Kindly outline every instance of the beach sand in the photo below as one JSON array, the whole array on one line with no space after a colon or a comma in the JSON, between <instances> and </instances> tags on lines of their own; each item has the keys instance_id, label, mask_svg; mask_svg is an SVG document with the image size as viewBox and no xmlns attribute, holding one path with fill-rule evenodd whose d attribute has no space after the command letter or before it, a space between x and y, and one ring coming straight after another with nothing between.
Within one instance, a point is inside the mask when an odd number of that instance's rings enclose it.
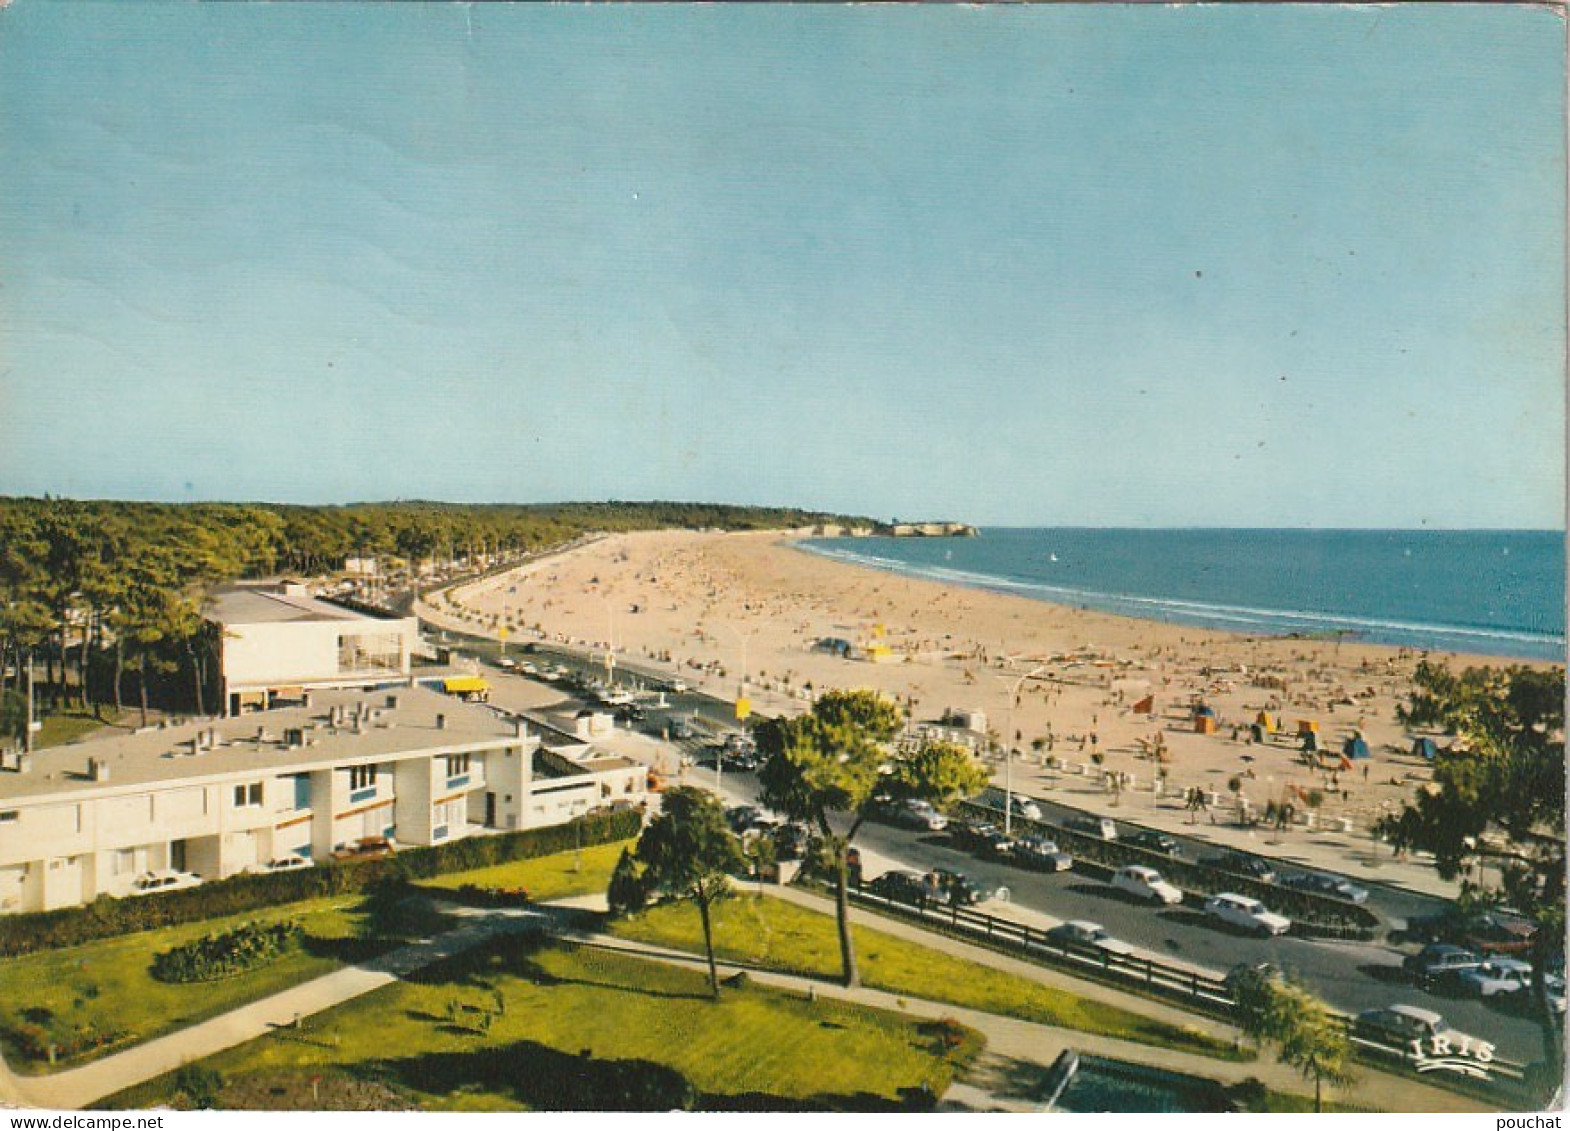
<instances>
[{"instance_id":1,"label":"beach sand","mask_svg":"<svg viewBox=\"0 0 1570 1131\"><path fill-rule=\"evenodd\" d=\"M982 712L985 725L967 735L983 750L1016 734L1012 784L1090 808L1183 810L1187 790L1200 786L1228 820L1237 813L1231 783L1257 812L1270 803L1291 803L1300 818L1318 794L1317 825L1340 829L1343 817L1363 839L1379 814L1397 809L1430 774L1395 715L1421 654L1409 649L1330 641L1244 636L1111 615L917 579L821 558L792 547L793 534L659 532L615 536L437 596L423 610L454 627L493 635L506 624L510 641L546 640L602 649L613 640L617 655L670 672L723 698L737 694L744 663L754 707L769 711L807 708L812 693L828 688L874 688L909 708L913 724L936 723L952 710ZM1337 756L1315 771L1299 755L1297 720L1317 721L1322 746L1338 754L1345 739L1360 729L1374 757L1342 770ZM1286 731L1262 744L1250 743L1249 727L1261 710L1274 714ZM1218 716L1215 734L1196 733L1190 707L1201 701ZM856 659L815 648L825 638L849 642ZM1458 667L1500 661L1434 655ZM1145 696L1154 696L1153 714L1133 709Z\"/></svg>"}]
</instances>

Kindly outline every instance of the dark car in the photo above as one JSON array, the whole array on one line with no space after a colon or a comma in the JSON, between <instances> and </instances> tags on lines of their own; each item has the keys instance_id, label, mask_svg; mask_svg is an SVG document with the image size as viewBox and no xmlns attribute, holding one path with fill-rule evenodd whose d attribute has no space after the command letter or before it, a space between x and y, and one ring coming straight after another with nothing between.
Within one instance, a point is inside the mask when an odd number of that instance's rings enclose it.
<instances>
[{"instance_id":1,"label":"dark car","mask_svg":"<svg viewBox=\"0 0 1570 1131\"><path fill-rule=\"evenodd\" d=\"M1204 866L1251 878L1264 883L1274 883L1278 876L1271 864L1260 858L1238 853L1223 853L1200 858L1198 863Z\"/></svg>"},{"instance_id":2,"label":"dark car","mask_svg":"<svg viewBox=\"0 0 1570 1131\"><path fill-rule=\"evenodd\" d=\"M1402 966L1407 975L1420 985L1431 986L1454 978L1462 972L1476 968L1482 961L1481 955L1453 944L1435 943L1424 947L1418 954L1407 956L1403 961Z\"/></svg>"},{"instance_id":3,"label":"dark car","mask_svg":"<svg viewBox=\"0 0 1570 1131\"><path fill-rule=\"evenodd\" d=\"M1180 858L1184 856L1183 846L1172 837L1162 833L1151 831L1140 831L1124 838L1124 843L1173 858Z\"/></svg>"},{"instance_id":4,"label":"dark car","mask_svg":"<svg viewBox=\"0 0 1570 1131\"><path fill-rule=\"evenodd\" d=\"M1485 955L1521 955L1531 950L1538 927L1529 920L1504 911L1499 910L1480 915L1467 922L1463 934L1464 943Z\"/></svg>"},{"instance_id":5,"label":"dark car","mask_svg":"<svg viewBox=\"0 0 1570 1131\"><path fill-rule=\"evenodd\" d=\"M1369 897L1369 892L1364 888L1343 878L1328 875L1306 873L1289 877L1281 881L1282 886L1290 889L1348 901L1357 904L1365 903Z\"/></svg>"},{"instance_id":6,"label":"dark car","mask_svg":"<svg viewBox=\"0 0 1570 1131\"><path fill-rule=\"evenodd\" d=\"M733 832L740 834L763 823L766 819L761 810L754 806L746 805L739 805L726 810L726 819Z\"/></svg>"},{"instance_id":7,"label":"dark car","mask_svg":"<svg viewBox=\"0 0 1570 1131\"><path fill-rule=\"evenodd\" d=\"M989 823L980 823L951 826L951 835L957 845L979 856L998 859L1007 857L1013 849L1015 842L995 826Z\"/></svg>"},{"instance_id":8,"label":"dark car","mask_svg":"<svg viewBox=\"0 0 1570 1131\"><path fill-rule=\"evenodd\" d=\"M910 871L888 871L869 882L867 886L869 891L883 898L896 902L910 904L920 904L931 898L929 889L922 876Z\"/></svg>"},{"instance_id":9,"label":"dark car","mask_svg":"<svg viewBox=\"0 0 1570 1131\"><path fill-rule=\"evenodd\" d=\"M1072 857L1057 846L1055 842L1041 837L1025 837L1015 842L1010 854L1010 861L1024 867L1053 872L1070 870L1073 865Z\"/></svg>"},{"instance_id":10,"label":"dark car","mask_svg":"<svg viewBox=\"0 0 1570 1131\"><path fill-rule=\"evenodd\" d=\"M955 906L970 906L990 898L993 893L963 873L941 868L932 870L924 879L928 899L933 902Z\"/></svg>"}]
</instances>

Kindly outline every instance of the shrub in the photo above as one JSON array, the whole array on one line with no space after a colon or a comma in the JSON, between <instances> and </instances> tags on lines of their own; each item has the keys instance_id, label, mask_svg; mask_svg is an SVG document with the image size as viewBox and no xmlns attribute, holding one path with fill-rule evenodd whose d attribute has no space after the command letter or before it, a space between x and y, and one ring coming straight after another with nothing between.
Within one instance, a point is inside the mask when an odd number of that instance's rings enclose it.
<instances>
[{"instance_id":1,"label":"shrub","mask_svg":"<svg viewBox=\"0 0 1570 1131\"><path fill-rule=\"evenodd\" d=\"M160 953L152 961L152 974L158 980L171 983L187 983L211 981L240 974L268 964L283 956L300 934L299 924L291 921L268 924L246 923L221 935L209 935Z\"/></svg>"},{"instance_id":2,"label":"shrub","mask_svg":"<svg viewBox=\"0 0 1570 1131\"><path fill-rule=\"evenodd\" d=\"M174 1086L190 1106L197 1109L206 1110L216 1107L218 1098L224 1083L222 1075L216 1070L196 1064L188 1064L181 1067L174 1076Z\"/></svg>"}]
</instances>

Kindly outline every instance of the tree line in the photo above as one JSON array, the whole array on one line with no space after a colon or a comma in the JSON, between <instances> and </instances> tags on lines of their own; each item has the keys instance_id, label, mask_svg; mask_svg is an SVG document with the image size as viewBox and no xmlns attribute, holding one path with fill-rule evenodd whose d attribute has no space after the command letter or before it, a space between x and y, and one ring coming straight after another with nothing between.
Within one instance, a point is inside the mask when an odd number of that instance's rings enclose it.
<instances>
[{"instance_id":1,"label":"tree line","mask_svg":"<svg viewBox=\"0 0 1570 1131\"><path fill-rule=\"evenodd\" d=\"M282 573L313 576L341 569L351 556L471 564L558 546L588 532L622 532L670 527L735 530L794 528L862 520L802 510L693 503L637 502L531 505L469 505L419 501L318 506L259 503L160 503L0 497L0 736L16 735L26 719L25 673L30 663L42 664L42 702L54 709L75 705L96 711L107 701L123 711L127 682L133 679L144 717L150 702L205 715L211 695L216 641L203 616L203 597L215 584Z\"/></svg>"}]
</instances>

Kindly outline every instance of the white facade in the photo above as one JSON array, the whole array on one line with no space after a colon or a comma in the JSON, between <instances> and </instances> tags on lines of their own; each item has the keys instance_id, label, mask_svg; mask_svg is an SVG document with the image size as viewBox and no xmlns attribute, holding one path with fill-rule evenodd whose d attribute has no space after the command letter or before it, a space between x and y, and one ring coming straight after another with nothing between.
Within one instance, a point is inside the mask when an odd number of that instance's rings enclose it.
<instances>
[{"instance_id":1,"label":"white facade","mask_svg":"<svg viewBox=\"0 0 1570 1131\"><path fill-rule=\"evenodd\" d=\"M346 691L316 693L312 706L94 739L37 752L27 772L0 772L0 912L44 911L130 893L138 875L170 868L212 880L282 857L302 854L324 864L335 850L364 837L386 836L402 847L440 844L479 833L558 823L613 802L647 800L647 770L619 759L587 762L568 779L573 803L564 810L552 794L536 801L535 791L560 784L554 778L535 782L534 763L540 739L517 723L426 689L413 688L378 697Z\"/></svg>"},{"instance_id":2,"label":"white facade","mask_svg":"<svg viewBox=\"0 0 1570 1131\"><path fill-rule=\"evenodd\" d=\"M303 690L316 688L373 687L409 681L411 654L419 641L416 618L382 619L366 616L310 596L303 586L286 583L272 586L241 586L219 591L212 596L210 618L220 629L220 673L226 714L270 707L277 698L296 699Z\"/></svg>"}]
</instances>

